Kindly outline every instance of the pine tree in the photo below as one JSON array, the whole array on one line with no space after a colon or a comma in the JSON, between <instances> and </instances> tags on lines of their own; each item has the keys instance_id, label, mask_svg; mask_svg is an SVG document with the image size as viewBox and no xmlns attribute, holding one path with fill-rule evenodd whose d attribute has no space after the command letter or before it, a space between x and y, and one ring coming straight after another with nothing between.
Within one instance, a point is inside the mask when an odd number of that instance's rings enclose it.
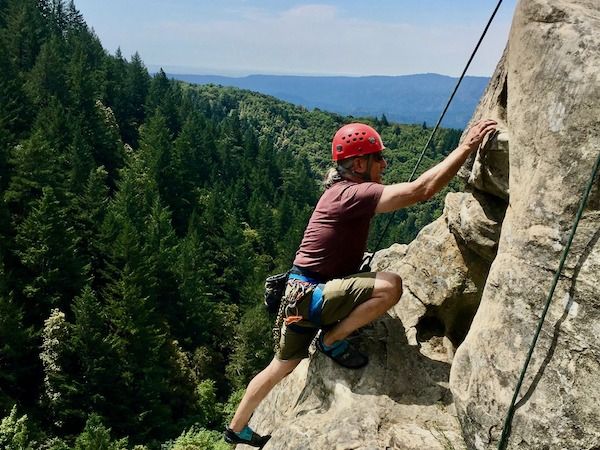
<instances>
[{"instance_id":1,"label":"pine tree","mask_svg":"<svg viewBox=\"0 0 600 450\"><path fill-rule=\"evenodd\" d=\"M266 312L264 306L259 303L247 310L239 324L236 328L234 350L229 363L226 369L226 375L234 389L240 389L244 387L254 374L265 368L273 354L273 343L270 337L273 324L271 319Z\"/></svg>"},{"instance_id":2,"label":"pine tree","mask_svg":"<svg viewBox=\"0 0 600 450\"><path fill-rule=\"evenodd\" d=\"M0 38L0 65L3 69L0 73L0 175L0 190L7 185L7 177L2 171L5 166L7 160L8 150L15 142L15 140L23 136L30 126L29 122L31 113L31 106L22 88L23 82L23 75L18 71L10 57L3 41Z\"/></svg>"},{"instance_id":3,"label":"pine tree","mask_svg":"<svg viewBox=\"0 0 600 450\"><path fill-rule=\"evenodd\" d=\"M199 187L209 185L210 174L213 169L214 157L211 151L214 147L213 131L203 118L196 113L192 113L188 117L179 135L174 143L169 170L171 176L168 184L169 192L167 197L170 201L169 205L173 212L173 219L174 227L180 237L184 235L187 229L190 216L196 202Z\"/></svg>"},{"instance_id":4,"label":"pine tree","mask_svg":"<svg viewBox=\"0 0 600 450\"><path fill-rule=\"evenodd\" d=\"M108 339L115 356L116 365L112 369L117 378L113 383L108 402L111 406L110 423L121 435L130 434L141 440L146 440L155 436L165 437L166 424L172 423L173 412L171 407L172 397L170 381L174 375L170 373L175 365L167 337L168 331L149 298L143 296L138 274L126 267L120 273L119 278L105 295L108 300L108 317L110 333Z\"/></svg>"},{"instance_id":5,"label":"pine tree","mask_svg":"<svg viewBox=\"0 0 600 450\"><path fill-rule=\"evenodd\" d=\"M133 118L129 116L130 112L130 93L126 87L128 66L127 62L122 55L120 48L118 48L114 56L105 58L103 64L103 69L104 73L102 77L104 80L103 86L102 101L106 106L110 107L114 114L116 122L120 131L123 141L130 144L132 143L130 138L135 132L132 123Z\"/></svg>"},{"instance_id":6,"label":"pine tree","mask_svg":"<svg viewBox=\"0 0 600 450\"><path fill-rule=\"evenodd\" d=\"M25 326L22 307L16 304L8 289L7 282L7 274L4 269L2 255L0 255L0 359L1 363L0 368L0 416L7 414L13 404L20 402L27 403L28 393L33 389L25 383L26 380L32 382L32 375L29 361L34 356L33 331L30 327Z\"/></svg>"},{"instance_id":7,"label":"pine tree","mask_svg":"<svg viewBox=\"0 0 600 450\"><path fill-rule=\"evenodd\" d=\"M76 297L72 305L73 318L69 333L70 337L69 344L74 363L69 373L69 385L78 387L69 391L67 408L71 413L67 420L72 425L70 429L80 429L87 414L94 412L104 417L110 416L112 406L110 402L115 387L120 375L113 370L120 364L110 334L107 308L99 299L91 287L86 285L80 295Z\"/></svg>"},{"instance_id":8,"label":"pine tree","mask_svg":"<svg viewBox=\"0 0 600 450\"><path fill-rule=\"evenodd\" d=\"M127 450L129 447L127 438L120 439L116 441L112 441L111 436L111 429L104 426L100 417L95 414L91 414L87 421L84 430L76 439L74 450Z\"/></svg>"},{"instance_id":9,"label":"pine tree","mask_svg":"<svg viewBox=\"0 0 600 450\"><path fill-rule=\"evenodd\" d=\"M69 32L72 33L80 34L89 30L82 15L75 5L74 0L70 0L66 8L65 16L66 18L66 27Z\"/></svg>"},{"instance_id":10,"label":"pine tree","mask_svg":"<svg viewBox=\"0 0 600 450\"><path fill-rule=\"evenodd\" d=\"M170 188L171 170L172 137L166 123L165 117L157 110L144 126L141 131L140 138L140 154L149 172L149 174L155 181L161 196L168 205L173 202L173 194Z\"/></svg>"},{"instance_id":11,"label":"pine tree","mask_svg":"<svg viewBox=\"0 0 600 450\"><path fill-rule=\"evenodd\" d=\"M181 93L177 83L173 81L168 80L164 71L161 68L158 73L151 80L145 106L146 116L151 116L159 112L165 118L167 126L172 135L177 135L180 129L180 121L178 105L181 97Z\"/></svg>"},{"instance_id":12,"label":"pine tree","mask_svg":"<svg viewBox=\"0 0 600 450\"><path fill-rule=\"evenodd\" d=\"M89 119L88 127L92 139L90 143L92 147L94 159L97 166L103 166L108 173L107 181L111 189L115 187L118 176L118 170L123 167L125 156L125 150L120 138L120 132L113 113L111 109L103 105L100 101L96 101L94 114Z\"/></svg>"},{"instance_id":13,"label":"pine tree","mask_svg":"<svg viewBox=\"0 0 600 450\"><path fill-rule=\"evenodd\" d=\"M70 175L69 191L78 194L82 192L91 172L95 169L95 164L93 156L93 151L90 144L84 137L82 131L83 126L75 126L75 135L73 141L69 147Z\"/></svg>"},{"instance_id":14,"label":"pine tree","mask_svg":"<svg viewBox=\"0 0 600 450\"><path fill-rule=\"evenodd\" d=\"M65 105L68 97L68 92L66 82L65 66L63 56L65 49L62 41L58 36L54 35L43 44L37 57L34 66L27 76L26 90L32 102L36 105L43 106L47 105L52 98L56 98L61 104Z\"/></svg>"},{"instance_id":15,"label":"pine tree","mask_svg":"<svg viewBox=\"0 0 600 450\"><path fill-rule=\"evenodd\" d=\"M161 206L156 179L153 175L156 160L150 147L145 147L139 152L131 155L118 186L118 191L108 210L103 230L103 242L107 243L109 268L108 273L109 285L103 292L103 297L108 306L108 312L111 346L116 355L118 379L114 384L114 392L108 403L120 405L111 414L111 424L115 429L132 431L139 437L164 433L166 424L175 417L174 404L185 410L182 405L190 405L193 399L183 385L174 390L174 380L185 380L180 371L173 344L168 340L170 328L178 326L176 312L179 302L172 266L176 252L175 236L170 223L170 213Z\"/></svg>"},{"instance_id":16,"label":"pine tree","mask_svg":"<svg viewBox=\"0 0 600 450\"><path fill-rule=\"evenodd\" d=\"M89 50L86 46L87 43L81 39L78 39L73 42L69 60L66 64L65 80L68 87L68 92L69 104L75 114L81 115L84 117L89 117L93 114L96 100L100 98L99 82L95 72L95 68L90 60Z\"/></svg>"},{"instance_id":17,"label":"pine tree","mask_svg":"<svg viewBox=\"0 0 600 450\"><path fill-rule=\"evenodd\" d=\"M80 237L78 251L84 261L89 262L89 271L87 275L91 280L92 286L99 287L106 281L102 278L106 270L106 251L103 245L101 235L102 231L101 227L107 212L109 201L109 189L107 185L107 172L102 166L90 172L82 191L74 200L74 214L76 234Z\"/></svg>"},{"instance_id":18,"label":"pine tree","mask_svg":"<svg viewBox=\"0 0 600 450\"><path fill-rule=\"evenodd\" d=\"M48 25L44 19L44 13L46 12L37 0L8 0L4 17L5 23L3 28L0 32L0 38L5 44L9 56L16 69L20 71L28 71L34 66L36 59L41 47L48 35Z\"/></svg>"},{"instance_id":19,"label":"pine tree","mask_svg":"<svg viewBox=\"0 0 600 450\"><path fill-rule=\"evenodd\" d=\"M17 228L15 253L24 269L19 282L19 292L29 305L27 311L32 323L40 326L53 308L66 309L69 303L84 285L85 264L75 252L78 239L71 221L67 219L67 210L58 200L52 188L45 187L39 200L33 202L31 211Z\"/></svg>"},{"instance_id":20,"label":"pine tree","mask_svg":"<svg viewBox=\"0 0 600 450\"><path fill-rule=\"evenodd\" d=\"M28 205L41 196L43 187L51 187L57 196L64 197L66 188L65 174L69 171L63 151L66 147L66 138L67 132L64 114L64 110L54 98L48 106L42 109L38 114L31 137L13 148L10 160L12 178L4 196L18 224L20 218L29 210Z\"/></svg>"},{"instance_id":21,"label":"pine tree","mask_svg":"<svg viewBox=\"0 0 600 450\"><path fill-rule=\"evenodd\" d=\"M137 147L138 130L144 121L145 117L145 111L144 106L149 87L150 77L138 53L134 53L128 66L127 75L125 86L129 101L127 106L128 127L123 130L124 141L133 147Z\"/></svg>"}]
</instances>

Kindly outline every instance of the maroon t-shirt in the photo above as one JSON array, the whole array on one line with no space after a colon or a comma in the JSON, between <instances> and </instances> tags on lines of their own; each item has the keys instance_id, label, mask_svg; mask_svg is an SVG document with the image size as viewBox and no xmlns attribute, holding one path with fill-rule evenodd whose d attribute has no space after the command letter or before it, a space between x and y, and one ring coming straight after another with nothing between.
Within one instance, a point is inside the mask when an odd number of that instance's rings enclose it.
<instances>
[{"instance_id":1,"label":"maroon t-shirt","mask_svg":"<svg viewBox=\"0 0 600 450\"><path fill-rule=\"evenodd\" d=\"M366 246L370 222L375 213L376 208L384 188L381 184L369 182L358 183L344 180L336 183L324 192L317 204L304 233L303 239L293 264L321 275L327 279L331 279L345 276L358 272Z\"/></svg>"}]
</instances>

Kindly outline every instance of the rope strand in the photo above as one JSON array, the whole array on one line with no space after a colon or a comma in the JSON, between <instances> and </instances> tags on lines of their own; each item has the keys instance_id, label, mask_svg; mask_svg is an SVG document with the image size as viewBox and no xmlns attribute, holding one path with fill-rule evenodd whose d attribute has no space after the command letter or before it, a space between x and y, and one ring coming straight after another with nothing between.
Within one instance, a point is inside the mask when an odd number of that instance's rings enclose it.
<instances>
[{"instance_id":1,"label":"rope strand","mask_svg":"<svg viewBox=\"0 0 600 450\"><path fill-rule=\"evenodd\" d=\"M548 310L552 300L554 292L561 274L573 240L575 235L576 230L583 213L584 208L591 190L600 165L600 153L599 153L592 171L592 174L588 182L580 203L567 243L564 248L558 268L556 272L541 316L524 364L507 413L498 446L498 450L506 450L511 430L512 421L514 416L516 401L523 383L526 372L529 365Z\"/></svg>"},{"instance_id":2,"label":"rope strand","mask_svg":"<svg viewBox=\"0 0 600 450\"><path fill-rule=\"evenodd\" d=\"M460 76L433 130L430 135L428 140L424 147L416 164L407 182L413 181L413 179L426 151L433 139L462 81L485 36L496 14L500 7L503 0L499 0L486 25ZM390 216L390 217L374 248L373 252L365 261L366 266L370 266L375 253L379 247L391 224L395 215L394 211Z\"/></svg>"}]
</instances>

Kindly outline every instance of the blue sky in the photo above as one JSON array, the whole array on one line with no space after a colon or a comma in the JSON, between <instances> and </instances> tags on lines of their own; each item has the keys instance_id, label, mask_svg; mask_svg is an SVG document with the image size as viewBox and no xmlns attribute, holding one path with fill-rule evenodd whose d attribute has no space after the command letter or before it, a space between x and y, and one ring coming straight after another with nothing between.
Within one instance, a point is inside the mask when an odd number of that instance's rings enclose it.
<instances>
[{"instance_id":1,"label":"blue sky","mask_svg":"<svg viewBox=\"0 0 600 450\"><path fill-rule=\"evenodd\" d=\"M137 50L151 71L161 67L172 73L221 74L237 76L253 74L346 75L399 75L430 72L458 76L498 0L315 0L311 2L286 0L74 0L77 7L102 41L104 47L112 53L119 47L127 58ZM469 75L491 75L506 43L516 0L505 0L470 70Z\"/></svg>"}]
</instances>

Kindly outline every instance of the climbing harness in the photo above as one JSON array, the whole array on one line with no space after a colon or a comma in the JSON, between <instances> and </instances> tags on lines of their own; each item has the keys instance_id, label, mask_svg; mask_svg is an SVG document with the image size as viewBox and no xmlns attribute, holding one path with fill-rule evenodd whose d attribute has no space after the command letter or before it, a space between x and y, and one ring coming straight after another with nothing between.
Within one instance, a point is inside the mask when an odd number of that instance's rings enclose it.
<instances>
[{"instance_id":1,"label":"climbing harness","mask_svg":"<svg viewBox=\"0 0 600 450\"><path fill-rule=\"evenodd\" d=\"M600 151L583 195L566 245L565 246L547 298L545 306L539 321L515 390L506 416L498 446L498 450L505 450L508 445L508 440L510 436L512 423L515 411L515 405L528 367L540 333L556 287L567 257L585 206L600 166Z\"/></svg>"},{"instance_id":2,"label":"climbing harness","mask_svg":"<svg viewBox=\"0 0 600 450\"><path fill-rule=\"evenodd\" d=\"M321 283L317 280L295 272L293 268L287 280L287 284L272 331L274 341L275 351L279 351L279 346L281 335L281 329L284 324L295 332L304 333L312 332L315 328L319 326L321 321L321 312L324 283ZM310 300L308 317L303 317L300 313L298 307L299 302ZM308 320L312 325L307 327L295 325L303 320Z\"/></svg>"},{"instance_id":3,"label":"climbing harness","mask_svg":"<svg viewBox=\"0 0 600 450\"><path fill-rule=\"evenodd\" d=\"M434 128L429 137L407 182L411 182L413 179L426 151L433 139L462 81L489 28L496 14L500 7L503 0L499 0L486 25L472 53L447 102ZM379 247L391 224L395 215L394 211L390 216L384 229L380 235L374 247L373 253L366 258L361 268L361 272L371 272L370 267L375 253Z\"/></svg>"}]
</instances>

